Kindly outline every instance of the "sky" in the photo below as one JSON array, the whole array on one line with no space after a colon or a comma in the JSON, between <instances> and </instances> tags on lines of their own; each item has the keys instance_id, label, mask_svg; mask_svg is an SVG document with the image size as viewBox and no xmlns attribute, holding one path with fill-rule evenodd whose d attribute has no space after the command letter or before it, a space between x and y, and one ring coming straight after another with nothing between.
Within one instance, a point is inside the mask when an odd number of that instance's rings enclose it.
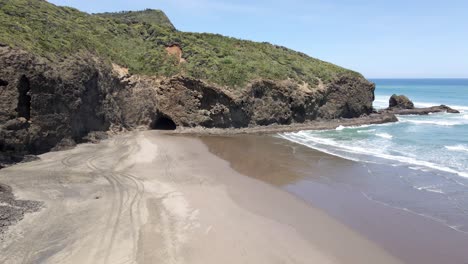
<instances>
[{"instance_id":1,"label":"sky","mask_svg":"<svg viewBox=\"0 0 468 264\"><path fill-rule=\"evenodd\" d=\"M160 9L166 13L178 30L182 31L215 33L249 40L269 42L303 52L311 56L360 72L368 78L468 78L468 1L464 0L328 0L133 0L48 0L57 5L70 6L89 13L108 12L127 10Z\"/></svg>"}]
</instances>

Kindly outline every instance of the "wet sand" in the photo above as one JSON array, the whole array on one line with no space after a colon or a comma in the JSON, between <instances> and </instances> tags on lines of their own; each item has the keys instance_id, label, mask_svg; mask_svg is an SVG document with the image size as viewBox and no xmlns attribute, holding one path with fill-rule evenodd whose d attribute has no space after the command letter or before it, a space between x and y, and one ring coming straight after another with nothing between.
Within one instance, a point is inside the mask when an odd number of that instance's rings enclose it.
<instances>
[{"instance_id":1,"label":"wet sand","mask_svg":"<svg viewBox=\"0 0 468 264\"><path fill-rule=\"evenodd\" d=\"M201 137L212 153L229 162L232 168L240 173L284 189L323 211L378 245L388 252L406 263L419 264L438 264L442 263L461 264L468 264L468 234L460 232L430 218L402 209L407 204L423 203L428 204L443 213L443 208L437 203L441 198L435 193L428 193L421 197L421 192L416 192L404 181L407 175L419 173L418 177L430 177L422 172L415 172L407 168L355 162L339 158L272 136L243 135L245 136L219 136ZM379 263L367 261L363 263Z\"/></svg>"},{"instance_id":2,"label":"wet sand","mask_svg":"<svg viewBox=\"0 0 468 264\"><path fill-rule=\"evenodd\" d=\"M273 185L246 176L231 168L229 163L211 153L199 138L167 136L154 131L124 134L97 144L84 144L67 151L48 153L40 156L41 160L13 166L0 171L0 181L11 186L17 198L44 202L44 208L38 212L26 214L24 219L10 228L0 242L0 263L201 263L205 264L234 263L352 263L402 263L377 245L296 196ZM266 177L277 174L277 167L251 162L249 166L259 165L263 170L247 170L248 174L254 171L261 172ZM245 142L242 138L236 141L226 140L227 149L222 146L223 152L245 155L230 143ZM266 162L271 153L261 152L264 157L242 156L248 160ZM276 177L281 186L291 181ZM295 160L286 158L291 154L283 151L286 160Z\"/></svg>"}]
</instances>

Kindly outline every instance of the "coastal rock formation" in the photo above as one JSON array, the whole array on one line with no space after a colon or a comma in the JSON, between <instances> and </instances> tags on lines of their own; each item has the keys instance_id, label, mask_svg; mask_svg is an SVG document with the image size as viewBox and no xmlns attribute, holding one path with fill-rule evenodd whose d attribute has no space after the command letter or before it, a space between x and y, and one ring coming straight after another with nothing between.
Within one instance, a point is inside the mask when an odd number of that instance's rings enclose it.
<instances>
[{"instance_id":1,"label":"coastal rock formation","mask_svg":"<svg viewBox=\"0 0 468 264\"><path fill-rule=\"evenodd\" d=\"M343 74L326 84L320 83L316 88L290 80L276 81L262 79L253 81L240 91L214 85L192 77L178 76L167 78L160 78L128 74L126 70L115 65L111 66L93 55L84 53L79 56L72 56L57 62L52 62L19 49L2 46L0 50L0 152L0 163L15 162L23 155L44 153L53 149L70 146L89 139L89 134L98 131L120 131L131 130L142 126L149 129L185 127L238 128L269 125L273 124L284 125L320 119L351 118L371 114L374 95L374 85L361 77Z\"/></svg>"},{"instance_id":2,"label":"coastal rock formation","mask_svg":"<svg viewBox=\"0 0 468 264\"><path fill-rule=\"evenodd\" d=\"M242 40L215 34L184 32L177 30L164 13L158 10L96 14L88 14L75 9L56 6L46 1L11 0L0 4L0 27L0 163L17 162L22 156L67 148L84 141L94 142L106 137L107 132L113 133L141 128L148 129L175 129L179 127L226 128L250 128L259 126L299 124L310 121L365 117L373 113L372 104L375 86L358 73L281 46ZM49 19L43 20L46 12Z\"/></svg>"},{"instance_id":3,"label":"coastal rock formation","mask_svg":"<svg viewBox=\"0 0 468 264\"><path fill-rule=\"evenodd\" d=\"M357 78L347 75L342 75L335 79L326 87L324 95L321 102L320 113L319 112L320 117L328 119L335 118L354 118L369 114L373 111L373 106L372 106L374 99L375 84L372 83L363 78Z\"/></svg>"},{"instance_id":4,"label":"coastal rock formation","mask_svg":"<svg viewBox=\"0 0 468 264\"><path fill-rule=\"evenodd\" d=\"M435 106L423 108L406 109L390 108L380 111L382 113L386 113L398 115L427 115L431 113L442 113L444 112L457 114L455 113L460 113L459 111L451 108L445 105L441 105L439 106Z\"/></svg>"},{"instance_id":5,"label":"coastal rock formation","mask_svg":"<svg viewBox=\"0 0 468 264\"><path fill-rule=\"evenodd\" d=\"M407 97L403 95L398 95L394 94L390 97L389 102L389 108L409 109L414 109L414 103Z\"/></svg>"},{"instance_id":6,"label":"coastal rock formation","mask_svg":"<svg viewBox=\"0 0 468 264\"><path fill-rule=\"evenodd\" d=\"M193 78L178 76L161 81L156 87L157 91L157 101L159 111L165 116L171 118L177 126L186 127L192 127L196 126L228 128L229 127L243 127L247 125L249 118L241 102L233 95L219 87L214 86Z\"/></svg>"},{"instance_id":7,"label":"coastal rock formation","mask_svg":"<svg viewBox=\"0 0 468 264\"><path fill-rule=\"evenodd\" d=\"M7 47L0 47L0 78L4 84L0 89L0 153L0 162L16 162L22 155L30 153L35 154L49 151L65 138L69 138L79 143L91 131L108 131L111 124L117 122L120 116L111 95L119 87L118 81L112 74L110 67L90 55L83 54L79 57L71 57L58 63L50 63L46 60L24 51Z\"/></svg>"},{"instance_id":8,"label":"coastal rock formation","mask_svg":"<svg viewBox=\"0 0 468 264\"><path fill-rule=\"evenodd\" d=\"M181 127L238 128L276 124L282 125L297 123L319 119L346 118L360 117L371 113L374 89L374 85L363 79L359 80L346 76L341 77L327 86L312 88L290 81L255 80L251 83L240 93L216 86L194 78L179 76L162 79L133 76L127 80L128 86L120 92L116 99L123 115L124 125L132 127L142 125L156 128L159 118L168 119L176 125Z\"/></svg>"},{"instance_id":9,"label":"coastal rock formation","mask_svg":"<svg viewBox=\"0 0 468 264\"><path fill-rule=\"evenodd\" d=\"M421 108L415 108L413 102L407 97L403 95L397 95L393 94L389 100L389 108L379 111L379 113L393 114L398 115L427 115L431 113L447 112L448 113L460 113L459 111L451 108L445 105L436 106Z\"/></svg>"}]
</instances>

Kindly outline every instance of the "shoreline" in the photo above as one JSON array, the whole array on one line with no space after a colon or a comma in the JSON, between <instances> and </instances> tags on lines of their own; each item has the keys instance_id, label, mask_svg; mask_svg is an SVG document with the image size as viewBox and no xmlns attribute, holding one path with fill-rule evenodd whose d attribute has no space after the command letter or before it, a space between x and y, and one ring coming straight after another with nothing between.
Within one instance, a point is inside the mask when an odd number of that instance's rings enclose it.
<instances>
[{"instance_id":1,"label":"shoreline","mask_svg":"<svg viewBox=\"0 0 468 264\"><path fill-rule=\"evenodd\" d=\"M444 212L444 204L437 204L442 198L438 194L416 189L407 185L404 179L395 176L405 175L430 179L437 176L427 172L417 172L404 167L395 167L388 165L351 161L318 151L284 139L268 136L244 135L240 136L207 136L201 138L212 153L229 162L232 168L240 173L278 187L289 192L331 216L383 248L406 263L420 263L428 264L451 263L464 264L468 256L465 249L468 244L468 235L422 214L405 208L405 206L430 204L440 212Z\"/></svg>"},{"instance_id":2,"label":"shoreline","mask_svg":"<svg viewBox=\"0 0 468 264\"><path fill-rule=\"evenodd\" d=\"M428 115L434 113L440 113L445 112L453 114L459 114L459 111L444 105L436 106L422 108L407 109L391 108L382 109L372 114L355 118L340 118L324 120L319 120L307 121L303 123L294 123L286 125L281 125L275 124L264 126L257 126L242 128L216 128L194 127L195 128L186 127L178 129L172 132L166 132L170 134L193 135L231 135L254 134L272 134L286 132L295 132L303 130L326 130L335 129L341 126L348 127L352 126L375 125L400 122L396 115Z\"/></svg>"},{"instance_id":3,"label":"shoreline","mask_svg":"<svg viewBox=\"0 0 468 264\"><path fill-rule=\"evenodd\" d=\"M355 232L357 236L369 241L385 252L402 260L406 263L432 263L437 264L447 260L446 256L455 263L465 264L460 261L468 257L463 250L463 245L467 245L468 241L464 235L454 234L444 226L423 215L391 206L362 193L353 193L339 186L329 186L315 183L314 173L317 168L325 173L319 177L337 179L349 174L359 180L360 174L366 172L355 168L360 166L375 171L382 171L383 176L398 173L410 173L405 170L383 165L367 165L362 162L354 162L326 154L286 140L272 137L270 134L281 132L308 129L331 129L340 126L354 126L370 124L354 120L317 121L290 126L273 126L242 129L191 129L180 131L133 131L113 136L97 144L80 144L72 150L46 153L40 156L60 156L62 152L74 152L78 149L98 147L102 144L129 138L137 134L156 135L162 139L151 139L161 145L173 144L182 153L186 149L178 143L170 142L178 138L194 141L201 141L205 147L200 146L196 148L208 148L210 153L227 162L230 168L237 172L238 177L246 176L280 188L312 207L317 209L338 223ZM239 157L244 157L244 162L251 168L237 168L231 157L233 153ZM224 139L219 142L226 153L218 153L212 149L213 145L210 141L214 141ZM277 145L289 145L290 151L279 151L271 147ZM255 175L255 170L267 163L263 176ZM284 159L290 162L286 170L276 167ZM312 163L318 162L317 166L308 167L303 164L309 157ZM282 177L273 180L269 177L282 172ZM374 185L374 188L389 188L386 184ZM252 143L256 148L251 153L250 146L243 141ZM281 157L271 158L272 153L282 153ZM421 259L423 252L427 250L431 252ZM297 153L315 153L316 154L302 156ZM130 151L141 159L144 155ZM191 157L181 163L194 162ZM170 156L181 156L174 150ZM398 191L394 194L395 198L403 194ZM29 163L21 163L16 166L28 166ZM450 252L440 256L440 250ZM385 216L384 221L374 216ZM242 145L244 151L235 150ZM434 237L438 237L438 241L429 241ZM203 151L196 155L207 156ZM229 169L225 169L219 174L224 174ZM264 150L265 146L269 146L270 150ZM316 245L322 242L313 240ZM396 227L391 221L399 223ZM273 215L276 219L283 216ZM3 168L0 172L0 183L2 174ZM154 207L146 210L158 210ZM324 162L328 164L324 170ZM348 166L350 170L342 170ZM388 227L392 232L384 230ZM29 219L30 213L24 218ZM140 148L145 148L139 142ZM237 187L243 189L246 185ZM250 206L246 200L245 206ZM350 256L340 258L345 260ZM250 138L257 138L252 142ZM393 186L393 182L386 182ZM28 197L23 199L34 200ZM237 191L232 195L237 196ZM452 249L447 249L449 244ZM319 156L319 160L313 160ZM361 221L368 223L364 225ZM423 234L420 238L416 236Z\"/></svg>"},{"instance_id":4,"label":"shoreline","mask_svg":"<svg viewBox=\"0 0 468 264\"><path fill-rule=\"evenodd\" d=\"M166 134L191 135L231 135L254 134L272 134L284 132L295 132L303 130L326 130L335 129L341 126L348 127L352 126L375 125L400 122L396 115L413 115L416 113L419 115L426 115L446 111L448 112L453 111L459 112L444 105L425 108L405 109L384 109L372 114L354 118L341 118L306 121L302 123L293 123L285 125L274 124L263 126L255 125L257 126L238 128L220 128L192 127L178 127L174 130L158 130ZM48 152L66 150L75 147L79 144L88 143L99 143L101 137L105 138L134 132L135 131L151 131L152 129L140 126L129 130L125 129L119 132L109 130L107 131L94 131L89 134L93 134L87 141L81 142L75 145L66 143L63 145L58 145L46 152L34 155L26 151L0 153L0 169L19 163L26 162L34 160L36 155L40 155Z\"/></svg>"},{"instance_id":5,"label":"shoreline","mask_svg":"<svg viewBox=\"0 0 468 264\"><path fill-rule=\"evenodd\" d=\"M304 130L321 130L334 129L340 126L356 126L399 122L395 115L386 113L379 113L357 118L308 121L304 123L297 123L286 125L278 125L258 126L242 128L212 128L196 127L192 128L188 127L177 128L176 130L157 130L164 134L187 135L224 135L247 134L272 134L282 132L290 132ZM105 132L95 132L96 135L92 136L89 142L84 142L74 145L57 146L53 149L46 152L34 155L24 151L13 151L4 153L0 153L0 170L18 163L28 162L35 159L35 156L50 152L70 149L75 147L80 144L93 143L97 143L103 139L98 138L106 135L109 137L119 136L138 131L152 131L147 127L138 127L132 130L124 130L120 132L109 131Z\"/></svg>"},{"instance_id":6,"label":"shoreline","mask_svg":"<svg viewBox=\"0 0 468 264\"><path fill-rule=\"evenodd\" d=\"M323 130L334 129L340 126L353 126L370 125L390 123L398 122L398 120L394 114L382 113L356 118L352 118L346 119L347 118L324 120L309 121L302 123L295 123L287 125L278 125L258 126L243 128L210 128L198 127L190 128L186 127L178 129L174 131L170 131L164 132L168 134L191 135L231 135L254 134L272 134L284 132L293 132L303 130Z\"/></svg>"},{"instance_id":7,"label":"shoreline","mask_svg":"<svg viewBox=\"0 0 468 264\"><path fill-rule=\"evenodd\" d=\"M129 259L141 263L272 263L276 262L293 263L397 263L402 263L376 245L326 214L285 191L260 181L245 176L232 169L229 163L209 152L208 148L199 138L163 135L152 130L112 138L97 144L83 144L71 150L41 155L41 160L16 165L0 171L0 180L12 186L17 198L43 201L46 205L40 212L26 215L24 220L12 227L8 232L10 240L3 242L0 260L7 262L85 263L95 261L113 263L122 259Z\"/></svg>"}]
</instances>

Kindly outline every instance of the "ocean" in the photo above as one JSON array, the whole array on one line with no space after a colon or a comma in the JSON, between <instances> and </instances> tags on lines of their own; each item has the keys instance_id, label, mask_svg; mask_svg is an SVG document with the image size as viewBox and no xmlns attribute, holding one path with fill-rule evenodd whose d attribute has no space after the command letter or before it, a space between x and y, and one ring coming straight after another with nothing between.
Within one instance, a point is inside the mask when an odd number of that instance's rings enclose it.
<instances>
[{"instance_id":1,"label":"ocean","mask_svg":"<svg viewBox=\"0 0 468 264\"><path fill-rule=\"evenodd\" d=\"M432 219L460 232L468 233L468 79L374 79L376 86L374 108L386 108L391 94L402 94L407 96L415 103L416 107L423 107L444 104L461 111L460 115L443 113L424 116L398 116L399 122L390 124L360 126L356 127L340 127L334 130L318 131L304 131L280 134L280 137L320 151L350 160L366 163L391 165L412 172L401 175L389 175L385 177L397 177L403 183L395 193L407 193L400 198L390 193L381 194L377 191L364 194L371 199L383 204ZM392 179L388 178L382 184Z\"/></svg>"}]
</instances>

